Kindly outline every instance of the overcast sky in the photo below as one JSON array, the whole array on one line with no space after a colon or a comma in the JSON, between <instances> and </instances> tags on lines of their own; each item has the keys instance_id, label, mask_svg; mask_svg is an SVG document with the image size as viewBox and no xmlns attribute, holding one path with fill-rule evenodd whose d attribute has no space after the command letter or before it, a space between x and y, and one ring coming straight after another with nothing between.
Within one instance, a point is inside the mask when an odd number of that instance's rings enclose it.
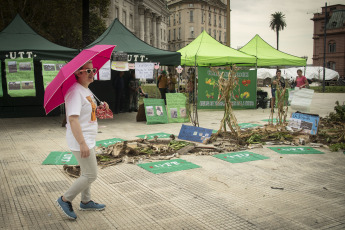
<instances>
[{"instance_id":1,"label":"overcast sky","mask_svg":"<svg viewBox=\"0 0 345 230\"><path fill-rule=\"evenodd\" d=\"M271 14L281 11L285 15L286 27L281 31L279 33L279 50L296 56L308 56L307 64L312 64L313 46L313 21L309 19L313 18L313 13L321 12L327 1L327 7L328 6L336 4L345 4L345 0L332 0L326 1L322 0L231 0L231 47L236 49L243 46L253 38L257 34L268 43L276 49L276 32L270 29Z\"/></svg>"}]
</instances>

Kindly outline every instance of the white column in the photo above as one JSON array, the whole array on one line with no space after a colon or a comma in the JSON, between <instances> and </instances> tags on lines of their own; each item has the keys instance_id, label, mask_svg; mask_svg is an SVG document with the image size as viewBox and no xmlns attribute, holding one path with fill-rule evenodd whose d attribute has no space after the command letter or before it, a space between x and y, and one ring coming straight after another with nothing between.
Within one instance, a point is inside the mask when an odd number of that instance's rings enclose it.
<instances>
[{"instance_id":1,"label":"white column","mask_svg":"<svg viewBox=\"0 0 345 230\"><path fill-rule=\"evenodd\" d=\"M157 35L156 31L157 33L156 28L156 16L154 13L152 16L152 29L153 39L152 46L157 47Z\"/></svg>"}]
</instances>

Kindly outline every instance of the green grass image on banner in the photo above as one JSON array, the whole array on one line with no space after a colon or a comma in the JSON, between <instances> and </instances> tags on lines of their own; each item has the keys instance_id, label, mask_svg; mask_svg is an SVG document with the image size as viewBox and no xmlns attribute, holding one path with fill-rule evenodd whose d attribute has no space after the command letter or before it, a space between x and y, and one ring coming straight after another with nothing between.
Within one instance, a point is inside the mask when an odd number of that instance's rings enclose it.
<instances>
[{"instance_id":1,"label":"green grass image on banner","mask_svg":"<svg viewBox=\"0 0 345 230\"><path fill-rule=\"evenodd\" d=\"M258 154L246 151L241 151L243 152L237 152L221 154L213 155L213 157L232 163L240 163L252 161L267 159L269 159L270 158L259 154Z\"/></svg>"},{"instance_id":2,"label":"green grass image on banner","mask_svg":"<svg viewBox=\"0 0 345 230\"><path fill-rule=\"evenodd\" d=\"M318 150L314 149L310 147L267 147L270 149L280 154L324 154L324 153Z\"/></svg>"},{"instance_id":3,"label":"green grass image on banner","mask_svg":"<svg viewBox=\"0 0 345 230\"><path fill-rule=\"evenodd\" d=\"M146 163L142 164L138 164L138 166L142 168L155 174L165 173L178 171L191 169L195 168L199 168L201 167L185 160L181 159L176 159L174 160L162 161Z\"/></svg>"},{"instance_id":4,"label":"green grass image on banner","mask_svg":"<svg viewBox=\"0 0 345 230\"><path fill-rule=\"evenodd\" d=\"M148 141L149 140L154 138L154 136L157 136L159 138L169 138L171 137L169 136L173 134L167 134L169 133L160 132L162 133L145 134L143 135L139 135L135 136L143 139L147 136Z\"/></svg>"},{"instance_id":5,"label":"green grass image on banner","mask_svg":"<svg viewBox=\"0 0 345 230\"><path fill-rule=\"evenodd\" d=\"M113 139L108 139L104 140L96 141L96 146L100 147L104 146L102 147L108 147L110 145L115 144L119 142L125 141L124 139L116 138L111 138Z\"/></svg>"},{"instance_id":6,"label":"green grass image on banner","mask_svg":"<svg viewBox=\"0 0 345 230\"><path fill-rule=\"evenodd\" d=\"M52 151L42 163L42 165L78 165L78 162L72 152L64 152Z\"/></svg>"}]
</instances>

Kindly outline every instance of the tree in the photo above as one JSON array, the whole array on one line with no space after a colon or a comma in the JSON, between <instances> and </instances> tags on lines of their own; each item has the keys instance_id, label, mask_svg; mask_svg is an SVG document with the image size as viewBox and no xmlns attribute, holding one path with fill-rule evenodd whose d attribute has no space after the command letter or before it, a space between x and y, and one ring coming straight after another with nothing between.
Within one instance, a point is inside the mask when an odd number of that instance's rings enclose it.
<instances>
[{"instance_id":1,"label":"tree","mask_svg":"<svg viewBox=\"0 0 345 230\"><path fill-rule=\"evenodd\" d=\"M285 15L281 12L276 12L273 14L271 14L270 28L275 31L276 31L277 39L277 50L279 50L279 31L284 29L285 26L286 28Z\"/></svg>"}]
</instances>

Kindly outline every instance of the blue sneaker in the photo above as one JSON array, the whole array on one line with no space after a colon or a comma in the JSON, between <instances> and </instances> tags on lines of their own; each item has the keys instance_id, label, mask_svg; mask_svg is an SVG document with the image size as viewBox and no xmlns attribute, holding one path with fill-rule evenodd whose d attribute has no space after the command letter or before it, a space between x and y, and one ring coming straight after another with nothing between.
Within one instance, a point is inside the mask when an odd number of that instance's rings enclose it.
<instances>
[{"instance_id":1,"label":"blue sneaker","mask_svg":"<svg viewBox=\"0 0 345 230\"><path fill-rule=\"evenodd\" d=\"M73 208L71 202L67 201L68 202L64 202L62 199L62 195L61 198L60 196L56 202L58 206L59 206L65 215L69 218L74 220L78 218L77 217L74 211L73 212Z\"/></svg>"},{"instance_id":2,"label":"blue sneaker","mask_svg":"<svg viewBox=\"0 0 345 230\"><path fill-rule=\"evenodd\" d=\"M102 204L95 203L94 201L90 200L87 204L83 204L81 201L79 210L83 211L94 210L100 211L105 209L106 205Z\"/></svg>"}]
</instances>

